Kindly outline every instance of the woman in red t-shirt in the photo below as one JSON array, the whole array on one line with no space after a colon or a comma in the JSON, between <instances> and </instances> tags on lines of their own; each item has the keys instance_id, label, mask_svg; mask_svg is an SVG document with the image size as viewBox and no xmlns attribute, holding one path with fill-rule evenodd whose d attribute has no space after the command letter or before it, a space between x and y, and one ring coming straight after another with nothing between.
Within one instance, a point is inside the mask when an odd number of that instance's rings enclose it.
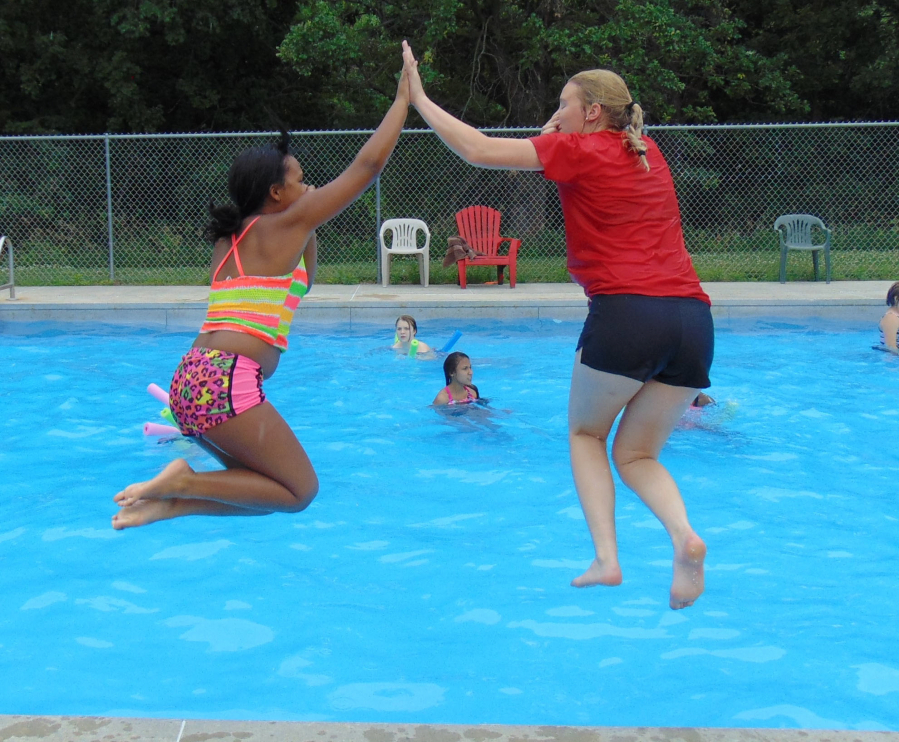
<instances>
[{"instance_id":1,"label":"woman in red t-shirt","mask_svg":"<svg viewBox=\"0 0 899 742\"><path fill-rule=\"evenodd\" d=\"M603 69L576 74L562 90L559 109L533 139L490 138L448 114L426 97L411 49L404 41L405 69L411 80L411 102L448 147L468 163L481 167L539 171L557 184L565 218L568 270L588 295L590 309L576 351L569 401L569 440L574 479L597 556L585 573L571 581L575 587L621 584L622 575L618 560L614 513L615 495L606 442L618 414L624 410L612 448L612 457L623 481L634 490L664 525L674 546L674 571L669 603L674 610L692 605L703 591L706 546L690 526L679 488L657 458L675 425L702 388L708 387L713 351L713 328L708 297L701 288L683 240L679 210L670 172L655 143L642 136L643 114L620 77Z\"/></svg>"}]
</instances>

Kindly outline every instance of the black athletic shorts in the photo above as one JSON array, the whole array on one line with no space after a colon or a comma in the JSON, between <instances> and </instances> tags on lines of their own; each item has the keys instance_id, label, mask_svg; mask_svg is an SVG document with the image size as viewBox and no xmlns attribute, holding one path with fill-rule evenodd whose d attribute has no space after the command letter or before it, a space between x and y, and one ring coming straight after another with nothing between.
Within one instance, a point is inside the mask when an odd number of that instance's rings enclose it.
<instances>
[{"instance_id":1,"label":"black athletic shorts","mask_svg":"<svg viewBox=\"0 0 899 742\"><path fill-rule=\"evenodd\" d=\"M710 386L709 375L714 353L714 329L709 305L699 299L671 297L629 295L596 295L591 298L590 309L577 346L582 351L581 362L591 368L645 382L651 379L674 386L705 388Z\"/></svg>"}]
</instances>

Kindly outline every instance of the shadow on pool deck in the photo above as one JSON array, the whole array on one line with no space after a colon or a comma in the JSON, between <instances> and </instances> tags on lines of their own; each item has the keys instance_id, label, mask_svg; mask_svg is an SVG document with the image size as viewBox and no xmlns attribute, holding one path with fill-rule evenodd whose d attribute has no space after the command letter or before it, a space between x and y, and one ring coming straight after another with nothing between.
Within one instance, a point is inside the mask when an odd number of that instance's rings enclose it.
<instances>
[{"instance_id":1,"label":"shadow on pool deck","mask_svg":"<svg viewBox=\"0 0 899 742\"><path fill-rule=\"evenodd\" d=\"M0 742L94 742L279 742L625 742L899 742L899 732L873 732L806 730L700 728L516 726L484 725L388 724L301 722L244 722L56 716L52 717L0 716Z\"/></svg>"},{"instance_id":2,"label":"shadow on pool deck","mask_svg":"<svg viewBox=\"0 0 899 742\"><path fill-rule=\"evenodd\" d=\"M54 716L0 716L0 742L75 742L99 740L111 742L395 742L627 742L899 742L899 732L751 729L591 727L285 722L257 722ZM520 284L515 288L471 285L464 291L455 286L315 286L296 315L301 322L392 322L401 310L414 311L418 319L538 319L583 320L587 305L581 288L573 284ZM16 287L17 299L12 302L4 291L0 297L0 322L25 321L112 322L158 328L198 328L205 315L208 287L152 287L104 286L96 287ZM750 317L777 317L793 319L825 318L875 321L883 314L889 281L817 283L704 283L717 321Z\"/></svg>"}]
</instances>

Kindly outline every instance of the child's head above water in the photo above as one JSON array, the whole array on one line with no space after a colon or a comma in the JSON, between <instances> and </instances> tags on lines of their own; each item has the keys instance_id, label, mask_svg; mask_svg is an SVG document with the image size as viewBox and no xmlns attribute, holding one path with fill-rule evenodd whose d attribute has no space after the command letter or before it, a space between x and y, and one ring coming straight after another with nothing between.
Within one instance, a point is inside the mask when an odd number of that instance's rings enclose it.
<instances>
[{"instance_id":1,"label":"child's head above water","mask_svg":"<svg viewBox=\"0 0 899 742\"><path fill-rule=\"evenodd\" d=\"M472 373L471 365L469 356L464 353L456 351L449 354L444 361L443 367L446 384L448 385L455 381L462 385L470 385L471 381ZM468 381L457 378L464 375Z\"/></svg>"},{"instance_id":2,"label":"child's head above water","mask_svg":"<svg viewBox=\"0 0 899 742\"><path fill-rule=\"evenodd\" d=\"M899 306L899 282L895 282L890 288L887 293L886 300L886 304L891 307L895 307Z\"/></svg>"},{"instance_id":3,"label":"child's head above water","mask_svg":"<svg viewBox=\"0 0 899 742\"><path fill-rule=\"evenodd\" d=\"M415 319L409 315L402 315L396 319L395 325L396 334L398 342L407 343L414 339L417 333L417 325Z\"/></svg>"},{"instance_id":4,"label":"child's head above water","mask_svg":"<svg viewBox=\"0 0 899 742\"><path fill-rule=\"evenodd\" d=\"M478 388L472 382L473 372L469 356L461 352L453 352L448 355L444 361L443 368L446 386L440 391L434 401L435 406L473 403L481 398Z\"/></svg>"}]
</instances>

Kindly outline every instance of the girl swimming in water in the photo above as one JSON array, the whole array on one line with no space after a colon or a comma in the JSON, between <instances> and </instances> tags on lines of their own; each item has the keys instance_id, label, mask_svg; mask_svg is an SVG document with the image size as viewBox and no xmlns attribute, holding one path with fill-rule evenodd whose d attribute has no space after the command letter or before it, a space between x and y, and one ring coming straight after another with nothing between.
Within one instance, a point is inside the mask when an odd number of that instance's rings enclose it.
<instances>
[{"instance_id":1,"label":"girl swimming in water","mask_svg":"<svg viewBox=\"0 0 899 742\"><path fill-rule=\"evenodd\" d=\"M881 345L879 349L895 354L899 354L899 319L899 282L895 282L889 289L886 298L886 303L889 308L881 319L879 325L881 333Z\"/></svg>"},{"instance_id":2,"label":"girl swimming in water","mask_svg":"<svg viewBox=\"0 0 899 742\"><path fill-rule=\"evenodd\" d=\"M416 338L417 332L417 324L415 319L409 315L402 315L396 320L395 327L395 341L392 348L403 353L413 357L421 353L431 352L433 349L425 343Z\"/></svg>"},{"instance_id":3,"label":"girl swimming in water","mask_svg":"<svg viewBox=\"0 0 899 742\"><path fill-rule=\"evenodd\" d=\"M461 352L453 352L448 355L443 366L446 385L438 394L433 401L434 406L465 404L474 402L480 398L478 388L472 384L473 370L469 356Z\"/></svg>"}]
</instances>

